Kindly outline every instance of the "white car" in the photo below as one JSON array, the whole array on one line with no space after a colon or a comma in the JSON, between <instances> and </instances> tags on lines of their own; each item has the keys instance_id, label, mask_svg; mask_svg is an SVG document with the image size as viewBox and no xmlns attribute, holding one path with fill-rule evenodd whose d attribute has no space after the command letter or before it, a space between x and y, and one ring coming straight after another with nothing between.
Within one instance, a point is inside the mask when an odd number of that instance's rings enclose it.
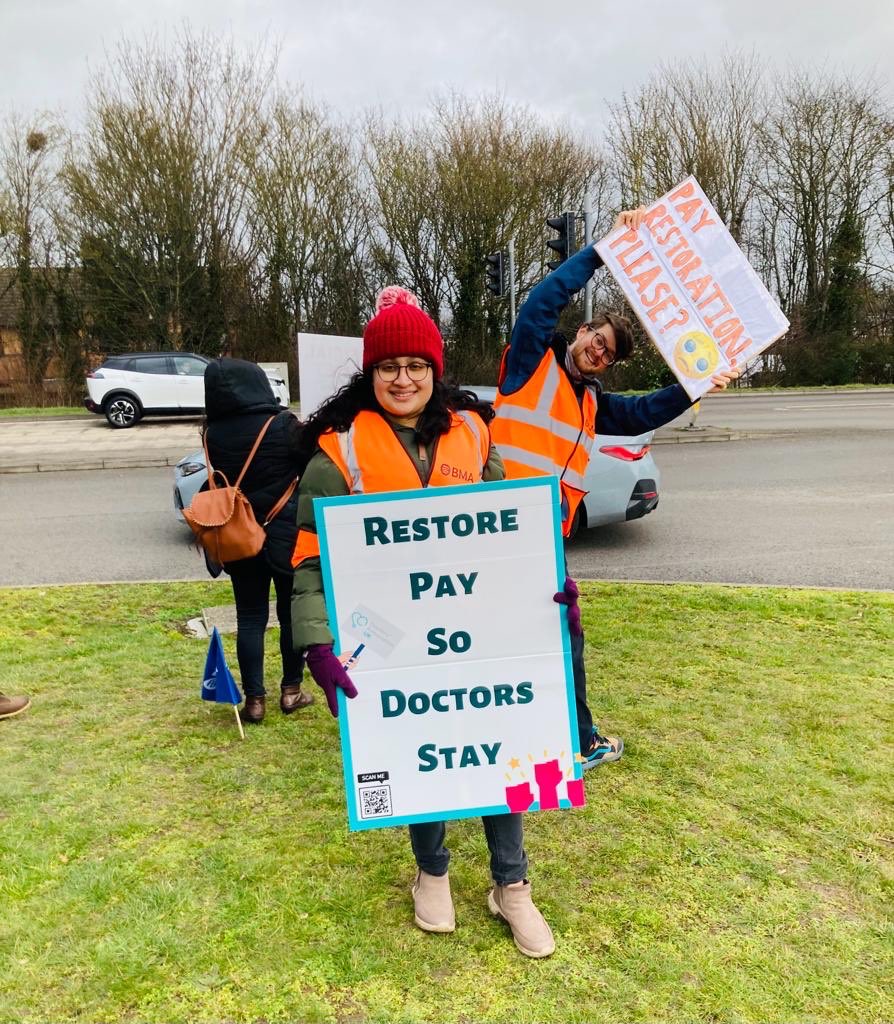
<instances>
[{"instance_id":1,"label":"white car","mask_svg":"<svg viewBox=\"0 0 894 1024\"><path fill-rule=\"evenodd\" d=\"M204 412L204 371L210 360L204 356L183 352L138 352L107 357L102 365L88 374L86 380L88 395L84 403L87 409L98 414L104 414L112 428L133 427L145 415L196 415ZM287 409L290 399L287 383L271 369L265 369L275 396L282 407Z\"/></svg>"},{"instance_id":2,"label":"white car","mask_svg":"<svg viewBox=\"0 0 894 1024\"><path fill-rule=\"evenodd\" d=\"M641 518L656 508L659 500L660 473L650 451L654 432L650 431L636 436L597 435L585 476L588 493L576 512L570 536L574 536L578 530ZM204 451L198 450L184 457L174 467L173 503L178 517L182 519L182 509L188 505L207 479ZM494 387L467 387L485 401L493 401L496 393Z\"/></svg>"}]
</instances>

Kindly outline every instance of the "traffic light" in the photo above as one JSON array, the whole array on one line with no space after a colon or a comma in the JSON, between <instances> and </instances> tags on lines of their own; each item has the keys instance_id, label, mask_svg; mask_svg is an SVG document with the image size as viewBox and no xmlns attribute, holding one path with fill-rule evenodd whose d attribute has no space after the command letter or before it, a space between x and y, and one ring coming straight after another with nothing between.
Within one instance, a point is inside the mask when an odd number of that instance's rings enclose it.
<instances>
[{"instance_id":1,"label":"traffic light","mask_svg":"<svg viewBox=\"0 0 894 1024\"><path fill-rule=\"evenodd\" d=\"M559 216L547 219L547 225L558 233L558 237L547 241L547 246L556 252L558 258L547 262L547 266L552 270L555 270L576 251L575 216L572 212L565 212Z\"/></svg>"},{"instance_id":2,"label":"traffic light","mask_svg":"<svg viewBox=\"0 0 894 1024\"><path fill-rule=\"evenodd\" d=\"M505 265L507 261L504 252L499 251L486 256L486 289L499 298L506 293Z\"/></svg>"}]
</instances>

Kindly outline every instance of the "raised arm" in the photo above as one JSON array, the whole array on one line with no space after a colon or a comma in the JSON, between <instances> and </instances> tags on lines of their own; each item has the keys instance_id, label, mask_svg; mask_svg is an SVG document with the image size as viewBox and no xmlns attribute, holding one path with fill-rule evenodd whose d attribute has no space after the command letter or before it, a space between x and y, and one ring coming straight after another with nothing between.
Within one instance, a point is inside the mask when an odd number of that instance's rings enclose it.
<instances>
[{"instance_id":1,"label":"raised arm","mask_svg":"<svg viewBox=\"0 0 894 1024\"><path fill-rule=\"evenodd\" d=\"M571 299L587 282L602 262L593 246L587 246L569 259L532 289L520 309L510 340L505 379L500 389L503 394L511 394L525 384L539 364L550 344L561 312Z\"/></svg>"},{"instance_id":2,"label":"raised arm","mask_svg":"<svg viewBox=\"0 0 894 1024\"><path fill-rule=\"evenodd\" d=\"M656 429L676 418L694 403L680 384L675 384L642 396L623 396L606 393L600 395L597 406L596 427L597 433L608 434L633 435ZM736 370L718 372L711 378L713 386L708 394L724 391L740 373Z\"/></svg>"},{"instance_id":3,"label":"raised arm","mask_svg":"<svg viewBox=\"0 0 894 1024\"><path fill-rule=\"evenodd\" d=\"M643 396L620 396L605 392L599 396L595 426L597 433L612 435L634 435L655 429L671 421L688 409L692 403L684 389L678 383Z\"/></svg>"}]
</instances>

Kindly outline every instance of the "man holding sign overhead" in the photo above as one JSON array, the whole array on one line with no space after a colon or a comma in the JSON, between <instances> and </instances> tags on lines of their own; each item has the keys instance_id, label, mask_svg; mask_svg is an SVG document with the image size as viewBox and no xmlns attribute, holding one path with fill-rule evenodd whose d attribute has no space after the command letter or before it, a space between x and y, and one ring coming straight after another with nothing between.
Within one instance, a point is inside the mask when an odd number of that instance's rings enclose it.
<instances>
[{"instance_id":1,"label":"man holding sign overhead","mask_svg":"<svg viewBox=\"0 0 894 1024\"><path fill-rule=\"evenodd\" d=\"M570 344L554 333L562 310L603 263L594 246L587 246L562 264L531 291L520 310L500 370L492 437L503 459L508 480L549 474L559 478L564 532L567 537L577 508L585 495L584 478L595 434L637 434L652 430L676 418L691 405L691 399L679 384L639 397L623 397L603 392L598 379L611 364L631 357L634 344L630 321L616 313L604 312L580 326ZM617 737L603 736L594 724L587 702L583 634L571 636L578 724L585 769L621 758L624 742ZM638 232L646 211L642 208L621 212L613 230L625 227ZM711 375L712 390L723 390L739 373L728 370ZM577 598L577 588L569 577L566 585L567 599L573 605Z\"/></svg>"},{"instance_id":2,"label":"man holding sign overhead","mask_svg":"<svg viewBox=\"0 0 894 1024\"><path fill-rule=\"evenodd\" d=\"M547 957L555 950L552 932L530 897L521 810L533 809L532 778L538 782L540 809L581 805L584 791L573 757L574 740L560 619L547 593L541 601L526 593L517 610L495 605L489 585L516 564L522 529L551 557L551 582L556 579L558 538L551 539L547 525L555 522L556 486L499 485L505 470L489 436L490 407L443 380L443 341L435 324L404 289L386 289L364 334L363 370L307 420L304 437L315 449L300 484L292 616L294 645L305 648L308 667L338 716L338 689L353 699L342 733L351 828L407 823L418 870L412 890L415 924L429 932L453 932L456 926L449 881L444 818L481 814L488 846L493 887L487 898L491 913L509 923L516 946L528 957ZM545 710L564 706L564 734L557 714L556 742L507 750L507 719L541 738ZM548 674L512 655L539 628L541 661L554 660ZM445 804L437 799L470 790L478 802ZM366 713L366 735L354 736L355 707ZM462 550L463 564L446 565L444 551ZM360 693L344 667L353 658ZM449 619L464 608L464 629ZM335 632L340 640L341 656L333 650Z\"/></svg>"}]
</instances>

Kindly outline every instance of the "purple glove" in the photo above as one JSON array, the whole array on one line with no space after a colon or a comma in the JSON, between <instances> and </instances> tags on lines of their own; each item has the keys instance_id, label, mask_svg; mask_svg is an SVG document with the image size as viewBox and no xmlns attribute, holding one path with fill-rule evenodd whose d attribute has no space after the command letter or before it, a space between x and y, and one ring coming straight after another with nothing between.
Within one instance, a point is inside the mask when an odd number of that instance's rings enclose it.
<instances>
[{"instance_id":1,"label":"purple glove","mask_svg":"<svg viewBox=\"0 0 894 1024\"><path fill-rule=\"evenodd\" d=\"M580 594L577 584L570 576L566 576L563 590L555 594L553 600L557 603L565 605L567 609L567 620L570 634L574 637L583 637L579 599Z\"/></svg>"},{"instance_id":2,"label":"purple glove","mask_svg":"<svg viewBox=\"0 0 894 1024\"><path fill-rule=\"evenodd\" d=\"M306 663L311 675L324 692L329 709L333 717L338 717L337 688L343 689L347 698L355 698L358 692L341 662L334 654L331 645L317 644L306 648Z\"/></svg>"}]
</instances>

